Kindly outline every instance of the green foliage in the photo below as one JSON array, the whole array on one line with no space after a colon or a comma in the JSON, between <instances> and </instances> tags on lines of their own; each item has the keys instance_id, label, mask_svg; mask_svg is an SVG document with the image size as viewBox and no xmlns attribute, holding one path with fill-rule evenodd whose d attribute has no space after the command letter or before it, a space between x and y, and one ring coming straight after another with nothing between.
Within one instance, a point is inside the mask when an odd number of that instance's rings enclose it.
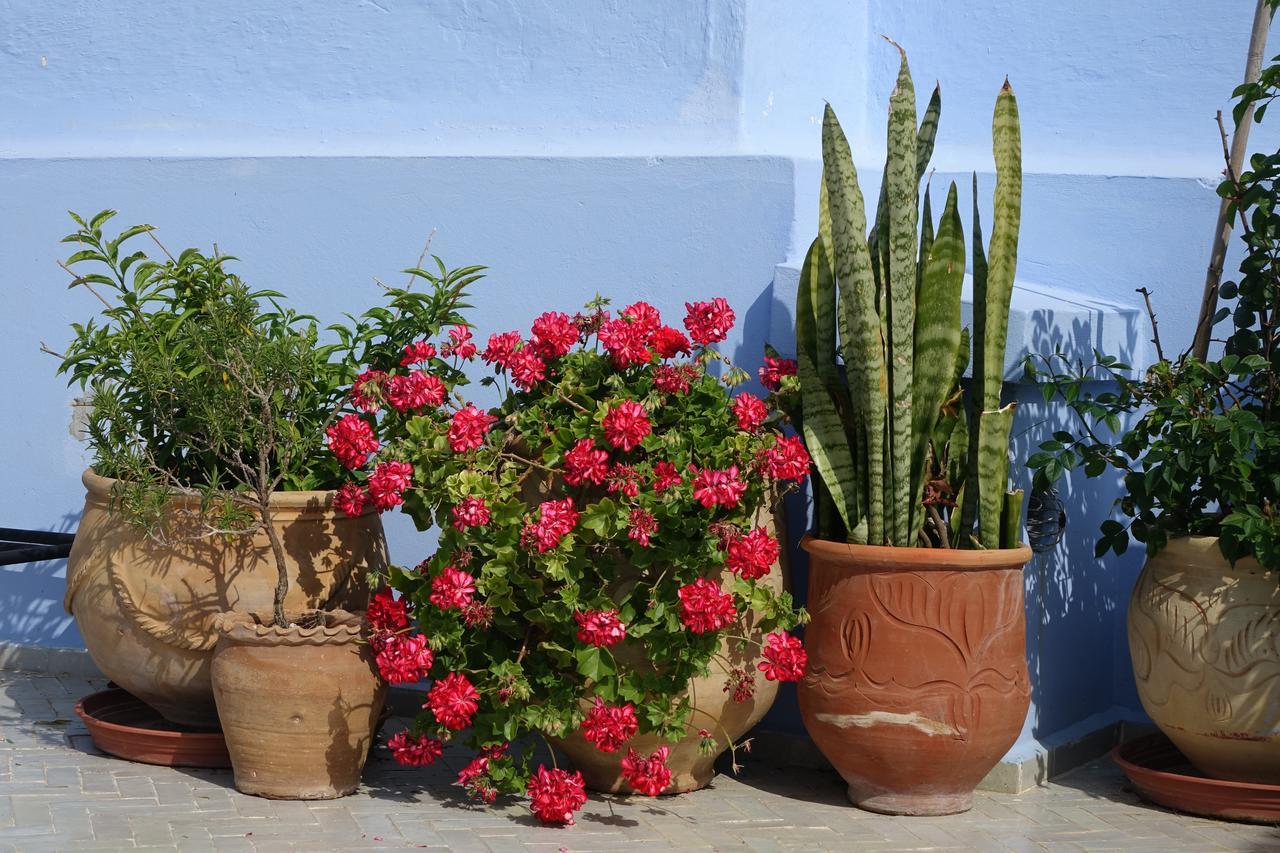
<instances>
[{"instance_id":1,"label":"green foliage","mask_svg":"<svg viewBox=\"0 0 1280 853\"><path fill-rule=\"evenodd\" d=\"M1104 521L1095 552L1124 554L1131 537L1145 544L1148 555L1155 555L1170 538L1192 534L1218 536L1223 555L1233 562L1252 555L1267 569L1280 568L1280 522L1277 518L1280 484L1280 252L1280 152L1251 156L1248 169L1238 176L1228 174L1218 190L1239 222L1246 253L1236 281L1223 282L1218 293L1224 304L1214 318L1215 325L1232 320L1218 359L1202 362L1186 354L1158 362L1139 379L1130 378L1131 368L1112 357L1095 353L1094 365L1073 364L1059 355L1027 361L1027 376L1041 382L1045 400L1061 399L1076 413L1079 432L1059 431L1028 460L1038 487L1046 487L1077 467L1093 478L1111 469L1122 473L1124 487L1115 508L1124 520ZM1267 103L1280 92L1280 64L1264 69L1260 83L1237 88L1237 121L1249 102L1258 105L1254 118L1261 119ZM1138 418L1126 433L1119 430L1130 417Z\"/></svg>"},{"instance_id":2,"label":"green foliage","mask_svg":"<svg viewBox=\"0 0 1280 853\"><path fill-rule=\"evenodd\" d=\"M107 209L88 220L72 213L77 230L62 240L77 247L63 264L74 277L70 287L88 290L102 306L98 317L72 325L75 335L57 371L87 392L92 404L86 431L96 473L119 480L113 509L160 540L176 534L167 500L175 493L201 497L193 535L250 533L263 525L271 492L336 488L343 476L332 454L322 452L326 433L360 364L400 361L397 349L410 331L432 335L445 323L459 322L460 298L479 268L437 274L415 269L408 273L431 284L431 290L388 289L388 302L329 330L332 340L323 342L315 319L285 306L279 291L251 288L228 267L236 258L187 248L174 257L156 241L163 257L153 258L135 246L153 228L139 224L110 237L103 229L116 213Z\"/></svg>"},{"instance_id":3,"label":"green foliage","mask_svg":"<svg viewBox=\"0 0 1280 853\"><path fill-rule=\"evenodd\" d=\"M1009 518L1007 483L1009 429L1014 409L999 405L1009 305L1015 272L1021 207L1020 129L1016 102L1007 80L997 97L993 122L993 150L996 166L995 221L989 253L982 246L975 205L973 383L960 383L970 346L960 324L960 291L965 265L965 239L953 183L936 233L927 194L921 223L919 187L929 164L941 110L940 92L936 89L917 128L914 89L905 54L889 104L886 166L871 234L849 144L830 105L823 121L823 165L818 236L806 259L796 303L799 401L785 394L779 398L801 428L816 466L815 513L817 536L880 545L950 547L1015 547L1021 518ZM963 511L955 499L964 491Z\"/></svg>"},{"instance_id":4,"label":"green foliage","mask_svg":"<svg viewBox=\"0 0 1280 853\"><path fill-rule=\"evenodd\" d=\"M414 476L402 507L420 527L440 529L438 551L413 570L394 569L389 583L413 604L417 629L428 638L434 654L431 677L462 672L481 696L467 741L474 748L492 747L529 733L562 737L583 724L583 702L632 703L641 731L678 740L690 725L718 731L717 723L685 693L690 677L707 673L715 656L753 677L764 633L788 630L804 618L787 593L726 570L728 545L767 521L787 486L771 478L768 457L780 440L776 413L762 426L742 427L735 416L728 387L739 373L710 347L695 346L691 359L678 362L656 356L621 365L600 349L596 334L605 302L597 299L569 328L579 344L552 355L527 338L516 345L517 353L535 353L546 378L525 382L499 357L487 382L502 391L494 422L478 448L455 450L449 431L468 404L461 393L468 380L456 372L446 378L450 394L442 406L378 412L377 429L383 447L356 476L374 483L390 462L410 462ZM723 572L737 616L718 630L695 632L682 619L680 590L701 579L718 579ZM624 403L641 405L652 430L629 451L610 438L606 417ZM575 614L613 610L626 629L622 644L602 647L580 639ZM436 584L455 568L474 577L475 599L468 607L446 607L431 599ZM707 504L694 493L699 471L716 471L741 482L741 496L725 504ZM534 533L548 502L569 500L576 517L545 551ZM565 458L582 441L604 456L609 479L578 481ZM497 790L522 793L528 770L504 757L487 779ZM482 499L488 520L472 526L455 524L455 508ZM454 735L424 711L413 731L447 740ZM678 474L678 483L656 486L660 471ZM637 513L651 521L651 537L644 538ZM674 374L688 385L676 391L664 382Z\"/></svg>"}]
</instances>

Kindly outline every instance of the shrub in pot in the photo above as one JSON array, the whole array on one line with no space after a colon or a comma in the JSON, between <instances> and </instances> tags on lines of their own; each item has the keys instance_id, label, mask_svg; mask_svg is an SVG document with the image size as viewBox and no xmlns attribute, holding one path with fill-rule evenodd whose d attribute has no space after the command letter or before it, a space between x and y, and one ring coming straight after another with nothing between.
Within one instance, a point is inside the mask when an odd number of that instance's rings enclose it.
<instances>
[{"instance_id":1,"label":"shrub in pot","mask_svg":"<svg viewBox=\"0 0 1280 853\"><path fill-rule=\"evenodd\" d=\"M135 245L150 226L134 226L112 236L103 232L115 212L107 210L89 219L73 215L78 229L64 240L77 248L63 265L74 277L71 286L91 293L102 305L99 317L73 327L76 334L59 368L92 399L86 435L94 461L84 477L88 497L68 565L65 607L74 615L89 652L102 672L175 722L204 728L218 725L209 674L217 614L227 610L269 611L280 588L279 561L294 583L280 605L294 612L326 606L363 610L368 597L364 568L380 568L386 559L380 521L373 513L351 518L332 508L341 468L322 450L326 424L355 371L349 349L367 338L370 328L346 330L348 344L320 345L315 321L284 308L275 291L253 291L225 265L233 258L191 250L153 260ZM269 487L264 494L245 487L251 482Z\"/></svg>"},{"instance_id":2,"label":"shrub in pot","mask_svg":"<svg viewBox=\"0 0 1280 853\"><path fill-rule=\"evenodd\" d=\"M889 105L888 155L879 203L870 235L850 149L832 108L824 114L820 228L802 268L796 307L797 376L783 380L782 402L799 422L815 467L815 530L801 542L811 557L808 608L813 618L804 635L810 667L798 690L807 731L847 781L851 802L873 811L908 814L946 814L969 808L974 787L1014 743L1029 704L1021 570L1031 551L1019 543L1023 492L1008 490L1008 444L1015 404L1000 406L1008 312L1016 260L1021 188L1019 128L1016 103L1007 81L997 97L993 129L996 170L995 222L989 248L984 250L975 203L972 246L974 279L973 379L961 381L970 359L969 332L961 327L961 290L967 251L954 183L935 231L927 188L923 224L918 224L919 185L930 159L941 105L936 89L919 128L912 82L905 55Z\"/></svg>"},{"instance_id":3,"label":"shrub in pot","mask_svg":"<svg viewBox=\"0 0 1280 853\"><path fill-rule=\"evenodd\" d=\"M1148 715L1198 769L1217 778L1280 785L1280 656L1274 639L1280 634L1280 478L1280 269L1276 264L1280 231L1274 212L1280 200L1280 152L1254 154L1243 169L1229 161L1218 194L1226 201L1223 239L1238 219L1245 248L1238 279L1210 289L1200 315L1204 341L1173 359L1166 356L1151 314L1158 361L1138 377L1114 357L1100 355L1094 364L1079 365L1059 356L1028 360L1027 373L1041 384L1047 401L1058 396L1075 413L1077 429L1060 431L1029 460L1039 488L1049 488L1064 472L1081 467L1089 477L1118 472L1123 480L1113 517L1102 524L1096 555L1125 553L1132 538L1145 545L1147 559L1128 602L1128 639L1139 697ZM1256 104L1258 119L1280 91L1280 64L1264 69L1260 82L1237 88L1236 134L1245 133ZM1209 357L1210 328L1227 329L1214 358ZM1106 391L1096 390L1100 381L1113 383Z\"/></svg>"},{"instance_id":4,"label":"shrub in pot","mask_svg":"<svg viewBox=\"0 0 1280 853\"><path fill-rule=\"evenodd\" d=\"M385 407L377 429L384 444L357 481L353 511L366 499L384 508L400 504L422 528L440 528L439 551L413 570L392 569L390 581L403 597L381 594L370 614L380 669L388 681L434 680L420 718L388 742L398 762L430 764L463 729L477 756L457 777L472 797L490 802L500 793L528 793L534 814L546 823L570 823L589 789L655 794L690 790L708 783L714 759L758 721L773 700L777 681L796 679L804 668L804 650L786 632L803 618L783 588L771 515L783 490L806 477L809 460L798 439L782 437L764 401L749 393L729 394L746 376L716 353L735 319L724 299L689 304L683 331L664 324L656 308L638 301L614 316L600 299L575 316L549 311L536 319L527 338L514 331L492 335L482 353L466 328L455 328L441 351L491 365L500 403L487 411L466 400L457 381L422 380L433 407L408 413ZM517 756L510 743L535 733L569 755L577 771L532 764L530 749ZM365 413L395 393L403 373L362 382L359 392Z\"/></svg>"}]
</instances>

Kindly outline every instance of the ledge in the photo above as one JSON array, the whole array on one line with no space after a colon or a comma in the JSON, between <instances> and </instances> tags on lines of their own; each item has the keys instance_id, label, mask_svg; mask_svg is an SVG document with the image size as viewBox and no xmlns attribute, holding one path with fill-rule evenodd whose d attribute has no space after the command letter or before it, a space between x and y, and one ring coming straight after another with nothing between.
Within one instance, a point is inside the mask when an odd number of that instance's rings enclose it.
<instances>
[{"instance_id":1,"label":"ledge","mask_svg":"<svg viewBox=\"0 0 1280 853\"><path fill-rule=\"evenodd\" d=\"M1093 361L1095 350L1116 357L1140 371L1149 364L1148 345L1144 332L1146 320L1139 306L1103 301L1065 290L1018 279L1011 300L1005 366L1005 381L1020 383L1023 379L1023 360L1028 355L1061 353L1075 360ZM775 266L769 341L781 351L794 351L794 305L800 271L799 265L789 262ZM962 324L972 328L972 277L966 273L962 298Z\"/></svg>"}]
</instances>

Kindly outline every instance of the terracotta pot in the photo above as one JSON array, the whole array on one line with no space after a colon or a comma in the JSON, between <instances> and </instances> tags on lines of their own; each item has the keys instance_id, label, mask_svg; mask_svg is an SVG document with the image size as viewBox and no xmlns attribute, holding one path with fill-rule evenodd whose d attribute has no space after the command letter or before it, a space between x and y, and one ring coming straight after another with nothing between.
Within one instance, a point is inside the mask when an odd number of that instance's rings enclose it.
<instances>
[{"instance_id":1,"label":"terracotta pot","mask_svg":"<svg viewBox=\"0 0 1280 853\"><path fill-rule=\"evenodd\" d=\"M804 632L810 667L798 688L802 717L814 741L847 782L849 800L861 808L888 814L940 815L965 811L971 806L973 790L1018 738L1029 706L1030 690L1025 648L1023 565L1031 558L1031 549L963 550L862 546L804 537L801 544L810 555L808 607L812 620Z\"/></svg>"},{"instance_id":2,"label":"terracotta pot","mask_svg":"<svg viewBox=\"0 0 1280 853\"><path fill-rule=\"evenodd\" d=\"M672 772L672 782L663 793L686 793L705 787L714 778L714 761L730 747L730 738L735 743L762 719L774 702L778 689L778 682L768 681L755 666L758 656L731 647L727 641L721 644L720 653L736 666L749 668L754 677L754 697L744 702L735 702L724 688L730 669L722 660L713 657L708 675L691 679L686 693L694 709L686 735L678 742L669 742L655 735L636 735L615 753L603 753L576 732L565 738L552 738L553 743L567 754L590 790L608 793L626 792L630 790L623 777L621 765L629 746L646 757L660 746L666 745L671 750L666 764ZM769 574L757 582L781 593L786 580L782 569L776 563ZM700 752L700 727L709 730L716 739L716 750L706 756ZM639 653L628 649L625 642L614 648L615 657L642 666ZM762 643L764 632L754 626L757 620L754 612L749 611L745 623L747 629L744 635ZM726 591L730 588L734 575L725 569L717 578ZM771 529L772 521L762 522ZM591 705L583 702L584 712Z\"/></svg>"},{"instance_id":3,"label":"terracotta pot","mask_svg":"<svg viewBox=\"0 0 1280 853\"><path fill-rule=\"evenodd\" d=\"M1131 596L1128 613L1128 638L1138 692L1146 713L1197 768L1215 778L1266 784L1280 784L1280 640L1280 580L1275 572L1267 572L1253 559L1242 559L1233 566L1222 556L1215 537L1185 537L1170 540L1163 550L1147 561Z\"/></svg>"},{"instance_id":4,"label":"terracotta pot","mask_svg":"<svg viewBox=\"0 0 1280 853\"><path fill-rule=\"evenodd\" d=\"M270 615L228 613L216 620L221 634L213 653L212 672L214 693L233 767L236 788L243 793L277 799L329 799L347 795L357 788L388 690L378 674L372 651L363 636L363 615L339 610L322 613L323 623L311 628L270 626Z\"/></svg>"},{"instance_id":5,"label":"terracotta pot","mask_svg":"<svg viewBox=\"0 0 1280 853\"><path fill-rule=\"evenodd\" d=\"M68 562L64 607L72 613L93 661L106 676L175 723L198 728L216 728L218 722L210 679L211 652L217 639L212 619L224 611L270 610L277 574L265 531L228 541L216 536L162 546L109 511L115 481L87 471L82 478L87 490L85 508ZM292 580L286 606L297 611L332 606L363 610L368 600L366 573L386 566L386 547L379 516L371 513L352 520L332 508L332 492L282 492L272 497L273 519L284 543ZM181 508L194 506L194 500L177 498L170 504L171 522L182 532Z\"/></svg>"}]
</instances>

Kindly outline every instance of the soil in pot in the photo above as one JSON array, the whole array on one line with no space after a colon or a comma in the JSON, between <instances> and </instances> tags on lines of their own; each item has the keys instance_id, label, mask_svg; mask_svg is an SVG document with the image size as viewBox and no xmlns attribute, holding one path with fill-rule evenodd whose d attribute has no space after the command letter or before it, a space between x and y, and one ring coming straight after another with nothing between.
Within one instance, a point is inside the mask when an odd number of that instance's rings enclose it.
<instances>
[{"instance_id":1,"label":"soil in pot","mask_svg":"<svg viewBox=\"0 0 1280 853\"><path fill-rule=\"evenodd\" d=\"M1025 648L1023 567L1031 555L1030 549L962 550L863 546L806 538L801 543L811 557L808 605L812 620L804 632L810 667L799 685L800 708L810 736L847 782L850 801L865 809L889 814L940 815L968 810L976 786L1013 744L1021 730L1029 704L1030 690Z\"/></svg>"},{"instance_id":2,"label":"soil in pot","mask_svg":"<svg viewBox=\"0 0 1280 853\"><path fill-rule=\"evenodd\" d=\"M270 615L227 613L218 618L220 637L214 650L212 666L213 688L234 770L235 786L243 793L278 799L327 799L345 796L357 788L388 691L378 674L372 651L364 638L363 615L331 610L315 626L280 628L270 625Z\"/></svg>"}]
</instances>

